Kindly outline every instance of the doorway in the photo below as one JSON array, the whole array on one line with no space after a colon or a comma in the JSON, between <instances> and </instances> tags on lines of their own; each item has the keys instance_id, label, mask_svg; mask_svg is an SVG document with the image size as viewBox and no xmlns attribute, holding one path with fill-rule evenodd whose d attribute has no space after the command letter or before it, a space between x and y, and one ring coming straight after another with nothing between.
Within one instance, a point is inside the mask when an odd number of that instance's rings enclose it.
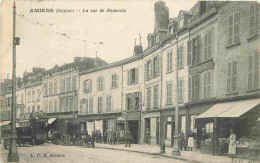
<instances>
[{"instance_id":1,"label":"doorway","mask_svg":"<svg viewBox=\"0 0 260 163\"><path fill-rule=\"evenodd\" d=\"M151 141L147 139L150 139L150 135L151 137L150 133L151 135L150 131L151 133L150 122L150 118L145 118L145 142L149 144L151 143L147 141Z\"/></svg>"},{"instance_id":2,"label":"doorway","mask_svg":"<svg viewBox=\"0 0 260 163\"><path fill-rule=\"evenodd\" d=\"M128 121L128 127L132 134L132 142L133 144L137 144L138 142L138 128L139 130L138 125L138 121Z\"/></svg>"}]
</instances>

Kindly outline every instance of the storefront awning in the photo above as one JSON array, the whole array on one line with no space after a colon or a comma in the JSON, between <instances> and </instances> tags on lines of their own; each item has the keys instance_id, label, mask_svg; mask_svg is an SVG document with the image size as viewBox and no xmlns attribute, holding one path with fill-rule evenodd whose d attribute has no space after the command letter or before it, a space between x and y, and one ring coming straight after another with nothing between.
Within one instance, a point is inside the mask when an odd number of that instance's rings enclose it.
<instances>
[{"instance_id":1,"label":"storefront awning","mask_svg":"<svg viewBox=\"0 0 260 163\"><path fill-rule=\"evenodd\" d=\"M48 124L52 124L57 118L49 118L48 120Z\"/></svg>"},{"instance_id":2,"label":"storefront awning","mask_svg":"<svg viewBox=\"0 0 260 163\"><path fill-rule=\"evenodd\" d=\"M258 99L245 100L230 102L228 102L216 104L208 110L196 117L196 119L205 118L225 117L239 117L247 112L256 106L260 103L260 98Z\"/></svg>"},{"instance_id":3,"label":"storefront awning","mask_svg":"<svg viewBox=\"0 0 260 163\"><path fill-rule=\"evenodd\" d=\"M8 125L12 122L10 121L2 121L4 122L0 122L0 127L6 125Z\"/></svg>"}]
</instances>

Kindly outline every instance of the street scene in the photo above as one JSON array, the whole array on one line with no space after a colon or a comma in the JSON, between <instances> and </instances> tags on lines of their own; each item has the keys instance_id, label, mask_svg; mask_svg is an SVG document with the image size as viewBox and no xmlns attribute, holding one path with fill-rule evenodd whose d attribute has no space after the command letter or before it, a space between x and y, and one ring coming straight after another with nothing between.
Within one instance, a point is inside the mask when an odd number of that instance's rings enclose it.
<instances>
[{"instance_id":1,"label":"street scene","mask_svg":"<svg viewBox=\"0 0 260 163\"><path fill-rule=\"evenodd\" d=\"M70 2L43 0L1 0L1 13L0 93L0 162L63 162L159 162L236 163L253 163L260 162L260 41L260 3L256 1L183 1L160 0L135 2L131 1L120 2L116 1L102 2L101 7L98 1L80 1Z\"/></svg>"}]
</instances>

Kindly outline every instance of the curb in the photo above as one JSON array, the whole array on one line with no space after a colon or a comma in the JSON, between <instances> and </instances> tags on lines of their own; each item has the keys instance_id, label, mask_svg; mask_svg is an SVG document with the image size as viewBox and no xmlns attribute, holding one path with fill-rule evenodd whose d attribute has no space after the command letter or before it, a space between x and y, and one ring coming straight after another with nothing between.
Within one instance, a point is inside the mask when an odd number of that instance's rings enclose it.
<instances>
[{"instance_id":1,"label":"curb","mask_svg":"<svg viewBox=\"0 0 260 163\"><path fill-rule=\"evenodd\" d=\"M179 157L169 156L164 154L158 153L153 153L145 152L134 150L120 149L108 147L99 147L97 146L96 148L104 149L108 149L115 150L124 151L138 153L149 155L158 156L167 158L179 160L184 161L198 163L204 163L199 161L194 160L190 160L183 158Z\"/></svg>"}]
</instances>

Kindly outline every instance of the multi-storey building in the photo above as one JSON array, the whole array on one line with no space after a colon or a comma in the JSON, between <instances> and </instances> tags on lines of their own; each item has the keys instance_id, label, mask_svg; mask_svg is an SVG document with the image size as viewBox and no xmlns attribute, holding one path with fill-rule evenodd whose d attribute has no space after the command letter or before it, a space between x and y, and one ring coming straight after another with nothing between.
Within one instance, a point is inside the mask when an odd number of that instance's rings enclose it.
<instances>
[{"instance_id":1,"label":"multi-storey building","mask_svg":"<svg viewBox=\"0 0 260 163\"><path fill-rule=\"evenodd\" d=\"M61 133L67 133L69 123L73 123L77 122L78 105L79 75L78 75L81 71L101 66L107 63L98 58L91 58L83 57L85 58L75 57L74 62L60 66L56 66L51 69L46 71L43 78L43 86L42 84L43 92L43 111L46 113L47 117L58 118L58 126L54 127Z\"/></svg>"}]
</instances>

